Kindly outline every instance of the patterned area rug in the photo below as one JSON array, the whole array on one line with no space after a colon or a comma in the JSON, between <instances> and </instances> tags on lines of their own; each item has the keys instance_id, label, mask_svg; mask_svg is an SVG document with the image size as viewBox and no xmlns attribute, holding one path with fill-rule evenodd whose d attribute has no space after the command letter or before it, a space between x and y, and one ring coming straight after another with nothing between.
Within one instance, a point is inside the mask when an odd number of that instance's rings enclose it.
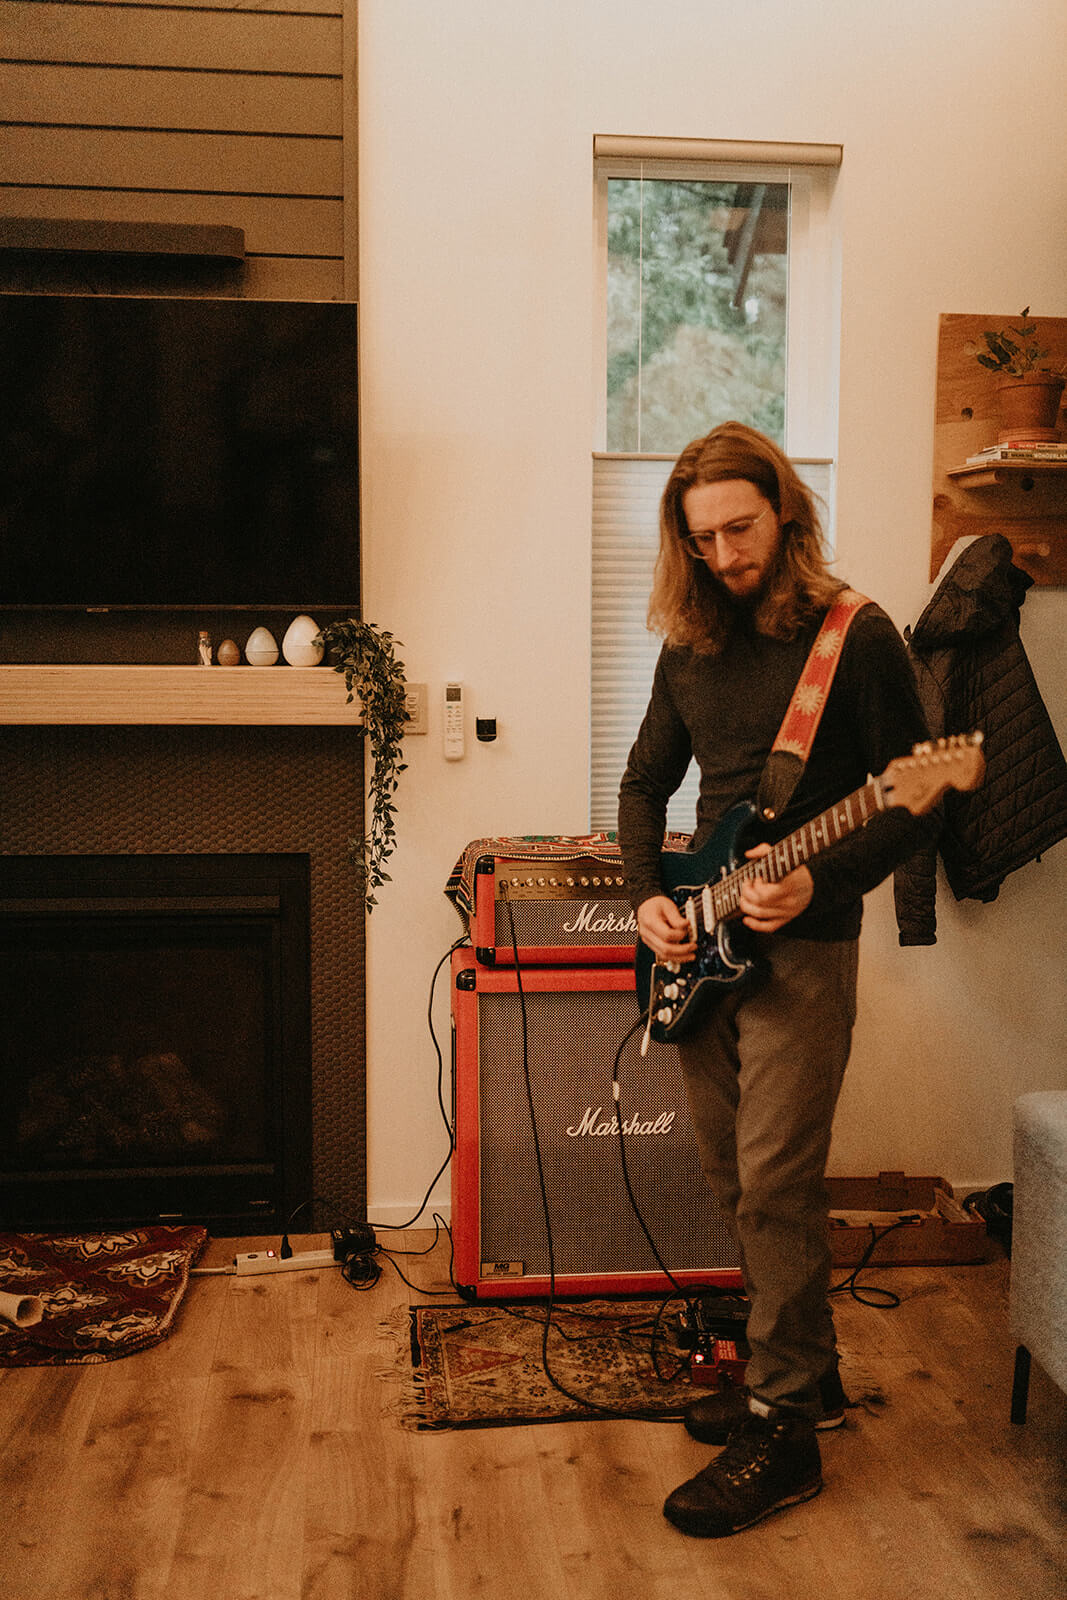
<instances>
[{"instance_id":1,"label":"patterned area rug","mask_svg":"<svg viewBox=\"0 0 1067 1600\"><path fill-rule=\"evenodd\" d=\"M391 1410L401 1425L414 1431L547 1422L637 1413L676 1417L695 1394L682 1365L686 1356L674 1340L671 1321L659 1317L662 1301L590 1301L553 1308L547 1347L548 1370L567 1394L554 1387L543 1367L544 1309L540 1306L458 1305L403 1307L382 1329L396 1341L397 1364L387 1376L399 1380L400 1396Z\"/></svg>"},{"instance_id":2,"label":"patterned area rug","mask_svg":"<svg viewBox=\"0 0 1067 1600\"><path fill-rule=\"evenodd\" d=\"M162 1340L170 1332L192 1268L209 1237L203 1227L150 1226L91 1234L0 1233L0 1289L4 1294L39 1301L40 1320L26 1327L0 1319L0 1367L99 1363L140 1351Z\"/></svg>"}]
</instances>

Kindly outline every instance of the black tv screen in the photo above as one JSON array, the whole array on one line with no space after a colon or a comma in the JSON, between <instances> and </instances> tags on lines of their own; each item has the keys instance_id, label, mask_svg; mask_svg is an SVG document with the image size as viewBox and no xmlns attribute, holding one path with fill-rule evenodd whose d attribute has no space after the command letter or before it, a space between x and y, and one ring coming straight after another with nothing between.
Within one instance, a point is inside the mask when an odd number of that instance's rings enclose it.
<instances>
[{"instance_id":1,"label":"black tv screen","mask_svg":"<svg viewBox=\"0 0 1067 1600\"><path fill-rule=\"evenodd\" d=\"M358 606L359 596L359 513L357 311L355 304L221 299L0 294L0 607L231 608Z\"/></svg>"}]
</instances>

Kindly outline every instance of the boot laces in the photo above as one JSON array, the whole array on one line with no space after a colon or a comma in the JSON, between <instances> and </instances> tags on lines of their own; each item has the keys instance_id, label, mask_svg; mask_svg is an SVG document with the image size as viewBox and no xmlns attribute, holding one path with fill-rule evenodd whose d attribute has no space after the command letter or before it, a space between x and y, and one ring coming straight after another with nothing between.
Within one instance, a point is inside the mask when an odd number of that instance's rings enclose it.
<instances>
[{"instance_id":1,"label":"boot laces","mask_svg":"<svg viewBox=\"0 0 1067 1600\"><path fill-rule=\"evenodd\" d=\"M770 1465L778 1430L750 1414L729 1436L725 1447L715 1462L716 1474L721 1475L733 1483L747 1482L763 1473Z\"/></svg>"}]
</instances>

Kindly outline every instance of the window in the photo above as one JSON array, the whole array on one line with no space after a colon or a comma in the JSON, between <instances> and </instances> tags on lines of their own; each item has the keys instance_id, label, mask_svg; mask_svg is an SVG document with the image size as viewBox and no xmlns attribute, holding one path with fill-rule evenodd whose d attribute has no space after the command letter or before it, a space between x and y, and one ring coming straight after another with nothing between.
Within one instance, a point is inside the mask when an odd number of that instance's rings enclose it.
<instances>
[{"instance_id":1,"label":"window","mask_svg":"<svg viewBox=\"0 0 1067 1600\"><path fill-rule=\"evenodd\" d=\"M591 827L614 828L619 780L648 698L660 640L647 632L645 618L658 542L658 504L673 462L686 443L728 418L744 421L779 440L821 500L831 534L836 340L834 333L834 256L828 210L839 147L800 147L791 161L788 148L728 147L728 156L757 154L759 160L707 159L723 150L700 141L596 140L596 207L601 337L598 354L600 405L593 462L593 533ZM685 832L693 827L697 776L693 770L672 802L668 825Z\"/></svg>"}]
</instances>

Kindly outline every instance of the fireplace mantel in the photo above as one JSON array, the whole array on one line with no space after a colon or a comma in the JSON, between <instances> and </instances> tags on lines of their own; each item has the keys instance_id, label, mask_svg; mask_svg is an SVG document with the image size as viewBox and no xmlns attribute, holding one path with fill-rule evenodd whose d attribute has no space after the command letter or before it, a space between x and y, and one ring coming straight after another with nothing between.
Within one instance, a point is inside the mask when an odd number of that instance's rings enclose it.
<instances>
[{"instance_id":1,"label":"fireplace mantel","mask_svg":"<svg viewBox=\"0 0 1067 1600\"><path fill-rule=\"evenodd\" d=\"M327 667L229 667L113 665L0 665L0 725L260 725L299 726L362 725L359 703L347 704L343 676Z\"/></svg>"}]
</instances>

